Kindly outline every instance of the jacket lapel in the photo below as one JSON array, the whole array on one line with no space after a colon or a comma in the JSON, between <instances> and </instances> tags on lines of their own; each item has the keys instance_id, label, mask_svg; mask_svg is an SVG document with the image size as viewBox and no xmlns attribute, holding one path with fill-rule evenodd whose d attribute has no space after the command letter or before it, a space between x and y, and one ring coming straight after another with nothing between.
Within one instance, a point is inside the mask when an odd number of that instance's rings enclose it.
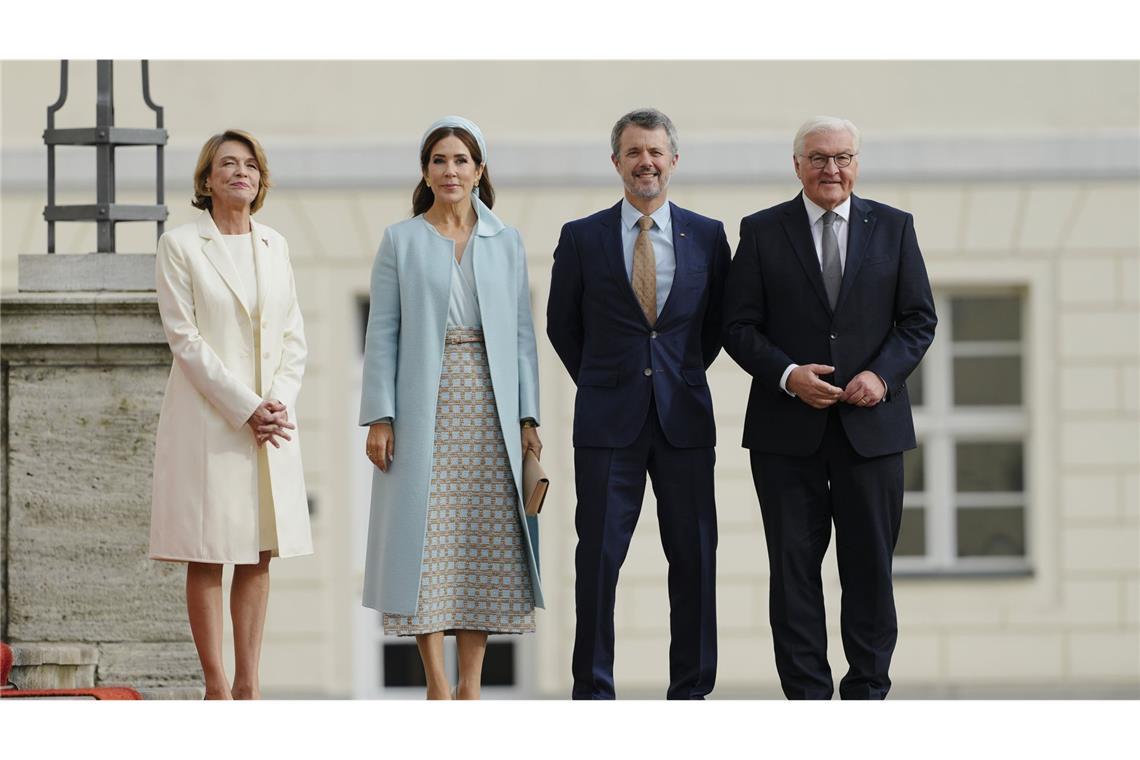
<instances>
[{"instance_id":1,"label":"jacket lapel","mask_svg":"<svg viewBox=\"0 0 1140 760\"><path fill-rule=\"evenodd\" d=\"M647 327L649 326L638 302L624 264L624 250L622 234L621 200L602 217L603 250L602 255L610 269L610 274L619 282L618 289L626 294L626 298L629 307L633 309Z\"/></svg>"},{"instance_id":2,"label":"jacket lapel","mask_svg":"<svg viewBox=\"0 0 1140 760\"><path fill-rule=\"evenodd\" d=\"M853 287L860 268L866 257L866 250L874 228L876 220L869 204L852 194L850 217L848 221L848 236L846 258L840 293L837 303L836 312L841 308L847 295Z\"/></svg>"},{"instance_id":3,"label":"jacket lapel","mask_svg":"<svg viewBox=\"0 0 1140 760\"><path fill-rule=\"evenodd\" d=\"M657 320L657 325L661 325L668 315L677 308L669 306L682 297L677 294L685 289L677 287L679 280L684 277L688 270L690 259L695 255L690 246L689 226L691 221L687 212L669 201L671 231L675 260L675 267L672 286Z\"/></svg>"},{"instance_id":4,"label":"jacket lapel","mask_svg":"<svg viewBox=\"0 0 1140 760\"><path fill-rule=\"evenodd\" d=\"M273 264L274 260L269 242L270 238L262 226L251 220L252 233L254 238L253 245L257 286L257 298L258 310L263 316L266 312L266 301L268 290L268 283L271 278L269 269Z\"/></svg>"},{"instance_id":5,"label":"jacket lapel","mask_svg":"<svg viewBox=\"0 0 1140 760\"><path fill-rule=\"evenodd\" d=\"M481 295L477 298L481 321L485 324L493 320L487 315L488 308L494 307L492 294L502 291L505 284L502 277L501 263L486 258L488 250L494 250L491 245L481 245L479 238L491 238L506 228L502 222L477 196L473 201L473 207L477 215L476 227L472 232L474 239L470 252L476 284L476 292ZM456 277L454 259L454 252L451 254L449 277ZM448 292L448 308L450 303L450 286ZM514 283L508 283L512 289Z\"/></svg>"},{"instance_id":6,"label":"jacket lapel","mask_svg":"<svg viewBox=\"0 0 1140 760\"><path fill-rule=\"evenodd\" d=\"M198 231L203 240L203 253L217 271L245 312L249 317L250 311L241 294L240 280L235 266L222 238L221 234L208 211L203 211L197 222Z\"/></svg>"},{"instance_id":7,"label":"jacket lapel","mask_svg":"<svg viewBox=\"0 0 1140 760\"><path fill-rule=\"evenodd\" d=\"M822 278L822 274L818 256L817 256L806 209L803 202L802 194L785 205L783 226L796 255L813 289L825 308L830 312L830 304Z\"/></svg>"}]
</instances>

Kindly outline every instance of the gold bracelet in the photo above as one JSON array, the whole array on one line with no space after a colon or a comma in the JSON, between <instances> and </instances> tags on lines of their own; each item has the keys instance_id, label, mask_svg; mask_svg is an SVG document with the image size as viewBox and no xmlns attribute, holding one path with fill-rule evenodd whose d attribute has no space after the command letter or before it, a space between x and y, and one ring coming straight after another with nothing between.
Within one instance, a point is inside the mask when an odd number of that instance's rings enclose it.
<instances>
[{"instance_id":1,"label":"gold bracelet","mask_svg":"<svg viewBox=\"0 0 1140 760\"><path fill-rule=\"evenodd\" d=\"M530 418L522 420L520 424L522 428L537 428L538 426L537 422Z\"/></svg>"}]
</instances>

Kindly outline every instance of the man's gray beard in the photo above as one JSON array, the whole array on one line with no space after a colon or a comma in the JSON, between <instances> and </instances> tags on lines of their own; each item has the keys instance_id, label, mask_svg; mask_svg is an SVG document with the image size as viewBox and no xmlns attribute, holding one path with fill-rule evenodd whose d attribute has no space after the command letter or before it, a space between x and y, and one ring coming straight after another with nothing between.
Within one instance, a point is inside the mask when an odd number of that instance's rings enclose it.
<instances>
[{"instance_id":1,"label":"man's gray beard","mask_svg":"<svg viewBox=\"0 0 1140 760\"><path fill-rule=\"evenodd\" d=\"M650 200L657 198L667 189L668 180L661 182L658 176L658 189L652 193L639 190L637 187L632 187L627 184L626 188L630 193L639 198Z\"/></svg>"}]
</instances>

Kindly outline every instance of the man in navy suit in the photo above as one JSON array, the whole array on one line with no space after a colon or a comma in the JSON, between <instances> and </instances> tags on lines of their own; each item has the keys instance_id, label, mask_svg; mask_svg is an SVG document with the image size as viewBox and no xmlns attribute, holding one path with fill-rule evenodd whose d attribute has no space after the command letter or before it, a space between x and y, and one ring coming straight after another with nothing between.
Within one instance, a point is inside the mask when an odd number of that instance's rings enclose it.
<instances>
[{"instance_id":1,"label":"man in navy suit","mask_svg":"<svg viewBox=\"0 0 1140 760\"><path fill-rule=\"evenodd\" d=\"M892 559L901 521L903 488L902 452L917 445L905 380L918 364L933 339L936 322L932 294L910 214L851 194L858 174L859 132L850 121L822 116L803 125L795 137L793 161L804 191L792 200L744 218L726 293L725 349L752 377L743 437L761 507L770 566L770 618L780 683L788 699L829 699L832 694L820 569L834 522L842 598L840 629L849 669L839 685L842 699L883 699L891 686L888 671L898 632L892 588Z\"/></svg>"},{"instance_id":2,"label":"man in navy suit","mask_svg":"<svg viewBox=\"0 0 1140 760\"><path fill-rule=\"evenodd\" d=\"M577 620L572 665L574 699L614 699L614 611L617 580L640 512L648 471L656 497L662 544L667 559L670 606L670 699L701 699L713 689L716 667L715 567L717 532L713 482L715 431L712 403L705 372L721 349L722 296L731 256L723 224L666 202L668 184L678 159L676 130L667 116L653 108L626 113L611 133L612 161L625 186L625 199L612 207L563 226L555 254L547 313L548 336L577 387L573 430L577 501L576 600Z\"/></svg>"}]
</instances>

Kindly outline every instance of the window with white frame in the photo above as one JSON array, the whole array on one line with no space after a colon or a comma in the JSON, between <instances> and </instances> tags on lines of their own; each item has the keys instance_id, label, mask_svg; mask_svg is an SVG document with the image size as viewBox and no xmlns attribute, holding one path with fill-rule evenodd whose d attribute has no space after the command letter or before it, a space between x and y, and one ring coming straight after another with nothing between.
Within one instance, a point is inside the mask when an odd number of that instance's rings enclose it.
<instances>
[{"instance_id":1,"label":"window with white frame","mask_svg":"<svg viewBox=\"0 0 1140 760\"><path fill-rule=\"evenodd\" d=\"M1027 536L1029 498L1026 474L1028 430L1025 402L1025 296L1021 290L989 288L935 292L935 302L939 320L936 339L907 383L915 418L918 447L904 454L905 485L903 518L894 567L901 573L1022 572L1029 570Z\"/></svg>"}]
</instances>

